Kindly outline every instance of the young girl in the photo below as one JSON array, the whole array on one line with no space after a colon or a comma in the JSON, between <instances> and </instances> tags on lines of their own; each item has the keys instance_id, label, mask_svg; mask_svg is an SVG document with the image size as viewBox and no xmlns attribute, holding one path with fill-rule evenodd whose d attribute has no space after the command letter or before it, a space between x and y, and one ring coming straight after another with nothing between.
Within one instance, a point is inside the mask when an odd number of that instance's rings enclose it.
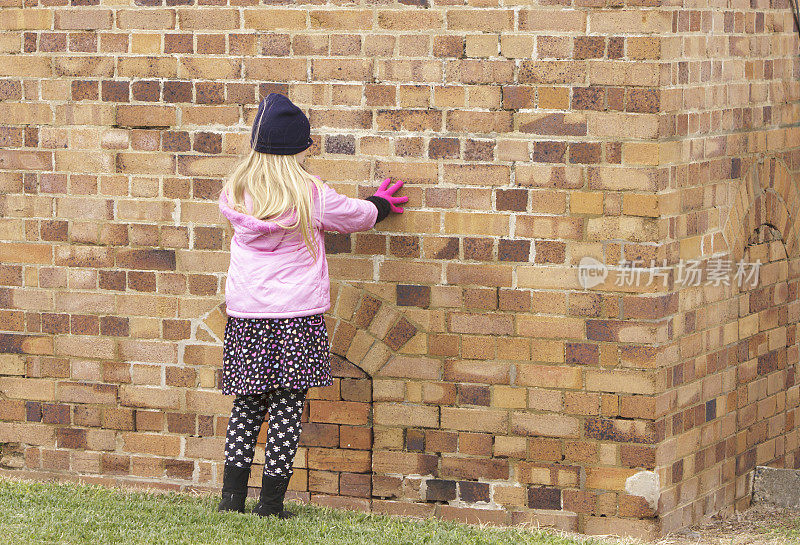
<instances>
[{"instance_id":1,"label":"young girl","mask_svg":"<svg viewBox=\"0 0 800 545\"><path fill-rule=\"evenodd\" d=\"M385 179L373 196L362 200L341 195L301 167L312 142L309 121L302 111L285 96L272 92L259 105L251 135L251 152L234 171L220 192L219 207L234 229L226 288L227 323L224 331L222 393L236 395L227 429L222 495L218 510L244 511L250 469L259 432L268 410L269 418L261 493L253 513L288 518L296 514L282 509L301 430L301 417L308 388L332 385L328 337L323 315L330 308L329 279L324 243L324 231L352 232L368 230L392 212L403 213L398 205L409 198L392 196L403 184L402 180L389 187L390 178Z\"/></svg>"}]
</instances>

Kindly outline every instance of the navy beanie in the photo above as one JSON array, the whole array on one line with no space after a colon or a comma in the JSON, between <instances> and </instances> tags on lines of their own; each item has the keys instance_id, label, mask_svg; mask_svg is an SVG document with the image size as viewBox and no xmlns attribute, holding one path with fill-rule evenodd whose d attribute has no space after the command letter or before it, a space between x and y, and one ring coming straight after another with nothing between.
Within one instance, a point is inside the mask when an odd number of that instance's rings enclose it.
<instances>
[{"instance_id":1,"label":"navy beanie","mask_svg":"<svg viewBox=\"0 0 800 545\"><path fill-rule=\"evenodd\" d=\"M260 102L253 125L251 139L251 148L258 152L282 155L290 155L300 153L312 145L313 141L310 137L310 123L305 114L285 96L277 93L271 93Z\"/></svg>"}]
</instances>

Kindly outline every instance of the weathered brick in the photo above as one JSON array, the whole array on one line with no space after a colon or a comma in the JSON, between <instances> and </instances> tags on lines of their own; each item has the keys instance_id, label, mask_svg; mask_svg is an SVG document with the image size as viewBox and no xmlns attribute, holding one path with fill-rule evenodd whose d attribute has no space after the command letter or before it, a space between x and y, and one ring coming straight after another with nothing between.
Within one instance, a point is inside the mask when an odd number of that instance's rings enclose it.
<instances>
[{"instance_id":1,"label":"weathered brick","mask_svg":"<svg viewBox=\"0 0 800 545\"><path fill-rule=\"evenodd\" d=\"M369 405L363 403L339 401L337 402L318 400L310 402L311 419L317 422L322 422L342 424L346 424L363 425L367 423L369 414Z\"/></svg>"},{"instance_id":2,"label":"weathered brick","mask_svg":"<svg viewBox=\"0 0 800 545\"><path fill-rule=\"evenodd\" d=\"M147 408L152 408L171 409L175 410L180 408L180 396L179 391L154 387L128 385L121 385L119 391L119 401L121 406Z\"/></svg>"},{"instance_id":3,"label":"weathered brick","mask_svg":"<svg viewBox=\"0 0 800 545\"><path fill-rule=\"evenodd\" d=\"M216 30L233 29L239 28L240 20L238 9L232 9L216 8L212 10L189 8L181 8L177 10L178 23L180 30L203 30L212 29Z\"/></svg>"},{"instance_id":4,"label":"weathered brick","mask_svg":"<svg viewBox=\"0 0 800 545\"><path fill-rule=\"evenodd\" d=\"M439 412L438 407L420 406L412 405L404 406L400 404L390 403L380 403L376 402L374 405L374 422L383 425L394 425L399 421L414 421L416 426L431 427L439 427Z\"/></svg>"},{"instance_id":5,"label":"weathered brick","mask_svg":"<svg viewBox=\"0 0 800 545\"><path fill-rule=\"evenodd\" d=\"M155 105L121 105L117 107L117 115L116 119L117 125L124 127L169 127L176 124L176 111L175 107Z\"/></svg>"},{"instance_id":6,"label":"weathered brick","mask_svg":"<svg viewBox=\"0 0 800 545\"><path fill-rule=\"evenodd\" d=\"M556 414L549 414L545 415L522 412L513 412L511 416L511 432L522 434L540 435L552 437L578 437L580 434L580 421L574 417L564 416Z\"/></svg>"},{"instance_id":7,"label":"weathered brick","mask_svg":"<svg viewBox=\"0 0 800 545\"><path fill-rule=\"evenodd\" d=\"M557 510L562 508L561 490L557 488L543 487L528 487L528 507L535 509L544 509Z\"/></svg>"},{"instance_id":8,"label":"weathered brick","mask_svg":"<svg viewBox=\"0 0 800 545\"><path fill-rule=\"evenodd\" d=\"M480 431L494 433L504 433L507 427L508 415L506 411L476 408L474 407L466 408L442 407L441 422L441 426L446 429L451 429L471 431Z\"/></svg>"},{"instance_id":9,"label":"weathered brick","mask_svg":"<svg viewBox=\"0 0 800 545\"><path fill-rule=\"evenodd\" d=\"M457 482L452 480L432 479L425 480L426 490L426 495L425 499L428 501L448 501L456 499L456 488Z\"/></svg>"},{"instance_id":10,"label":"weathered brick","mask_svg":"<svg viewBox=\"0 0 800 545\"><path fill-rule=\"evenodd\" d=\"M57 399L61 401L73 403L87 403L111 405L115 405L118 401L118 386L111 384L104 384L73 382L59 382L57 389Z\"/></svg>"},{"instance_id":11,"label":"weathered brick","mask_svg":"<svg viewBox=\"0 0 800 545\"><path fill-rule=\"evenodd\" d=\"M480 17L476 17L474 12L469 9L447 9L446 20L448 30L466 30L493 31L512 30L514 23L514 14L513 10L493 9L481 10Z\"/></svg>"},{"instance_id":12,"label":"weathered brick","mask_svg":"<svg viewBox=\"0 0 800 545\"><path fill-rule=\"evenodd\" d=\"M151 270L175 270L176 266L175 250L144 249L140 250L119 250L116 255L116 265L121 268Z\"/></svg>"},{"instance_id":13,"label":"weathered brick","mask_svg":"<svg viewBox=\"0 0 800 545\"><path fill-rule=\"evenodd\" d=\"M345 11L337 10L311 10L308 15L311 29L342 30L368 30L372 28L372 12L367 10L349 10Z\"/></svg>"},{"instance_id":14,"label":"weathered brick","mask_svg":"<svg viewBox=\"0 0 800 545\"><path fill-rule=\"evenodd\" d=\"M104 9L61 9L54 12L54 26L56 29L69 30L90 30L111 29L113 16L112 10Z\"/></svg>"},{"instance_id":15,"label":"weathered brick","mask_svg":"<svg viewBox=\"0 0 800 545\"><path fill-rule=\"evenodd\" d=\"M509 472L509 465L507 460L497 459L485 459L446 456L442 456L441 467L441 478L449 478L473 480L482 479L495 479L504 480L508 478Z\"/></svg>"}]
</instances>

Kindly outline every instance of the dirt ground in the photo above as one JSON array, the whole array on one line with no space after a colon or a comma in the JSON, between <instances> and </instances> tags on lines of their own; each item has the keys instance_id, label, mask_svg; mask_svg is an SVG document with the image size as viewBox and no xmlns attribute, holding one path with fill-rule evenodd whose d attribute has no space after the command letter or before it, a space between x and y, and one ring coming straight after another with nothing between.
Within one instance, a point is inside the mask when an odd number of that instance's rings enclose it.
<instances>
[{"instance_id":1,"label":"dirt ground","mask_svg":"<svg viewBox=\"0 0 800 545\"><path fill-rule=\"evenodd\" d=\"M746 511L735 513L724 519L713 519L707 523L686 529L679 534L668 535L654 543L661 545L800 545L800 510L780 508L764 503L755 503Z\"/></svg>"},{"instance_id":2,"label":"dirt ground","mask_svg":"<svg viewBox=\"0 0 800 545\"><path fill-rule=\"evenodd\" d=\"M645 541L633 538L606 537L597 541L605 541L610 545L800 545L800 510L782 508L763 503L756 503L745 511L736 513L726 518L711 518L709 522L685 529L678 533L668 535L656 541ZM587 538L576 534L568 534L574 538Z\"/></svg>"}]
</instances>

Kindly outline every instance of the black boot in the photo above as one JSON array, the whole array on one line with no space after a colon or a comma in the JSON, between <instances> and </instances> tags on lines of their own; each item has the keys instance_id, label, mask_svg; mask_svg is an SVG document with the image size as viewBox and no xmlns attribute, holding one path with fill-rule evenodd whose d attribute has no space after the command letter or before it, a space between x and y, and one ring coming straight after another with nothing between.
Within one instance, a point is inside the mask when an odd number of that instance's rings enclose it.
<instances>
[{"instance_id":1,"label":"black boot","mask_svg":"<svg viewBox=\"0 0 800 545\"><path fill-rule=\"evenodd\" d=\"M277 516L281 519L287 519L297 515L292 512L283 509L283 501L291 475L279 475L275 476L264 473L262 479L262 486L259 501L252 512L261 516Z\"/></svg>"},{"instance_id":2,"label":"black boot","mask_svg":"<svg viewBox=\"0 0 800 545\"><path fill-rule=\"evenodd\" d=\"M247 495L247 485L250 473L250 467L242 468L232 465L226 464L224 470L222 492L222 498L217 508L217 511L236 511L242 513L244 512L245 502Z\"/></svg>"}]
</instances>

